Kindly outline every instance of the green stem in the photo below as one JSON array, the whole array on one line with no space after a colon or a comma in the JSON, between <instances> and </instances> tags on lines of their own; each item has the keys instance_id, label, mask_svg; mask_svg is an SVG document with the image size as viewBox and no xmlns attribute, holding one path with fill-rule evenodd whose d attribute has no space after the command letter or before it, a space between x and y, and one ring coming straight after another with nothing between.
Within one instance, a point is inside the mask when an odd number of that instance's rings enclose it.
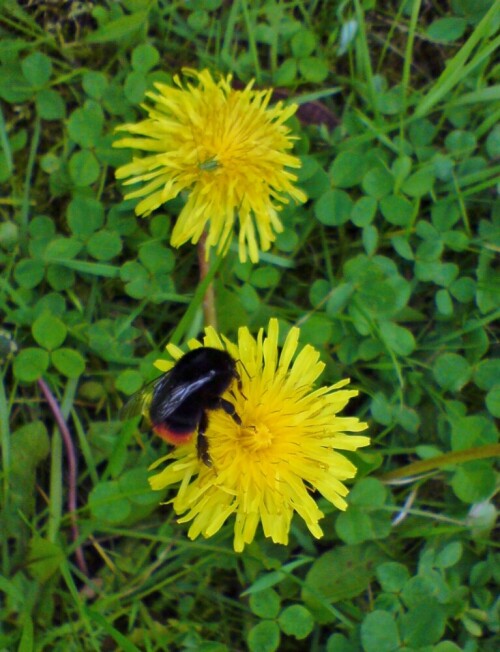
<instances>
[{"instance_id":1,"label":"green stem","mask_svg":"<svg viewBox=\"0 0 500 652\"><path fill-rule=\"evenodd\" d=\"M50 488L50 496L49 515L47 529L47 537L50 542L56 542L62 518L63 504L63 471L62 448L62 439L58 429L54 428L51 447L51 465ZM73 404L78 382L78 379L69 379L65 389L64 395L61 404L61 412L65 420L67 420Z\"/></svg>"},{"instance_id":2,"label":"green stem","mask_svg":"<svg viewBox=\"0 0 500 652\"><path fill-rule=\"evenodd\" d=\"M259 86L262 82L262 77L260 64L257 43L256 44L254 25L251 19L247 2L247 0L240 0L239 4L241 8L247 30L247 33L249 48L252 55L256 81Z\"/></svg>"},{"instance_id":3,"label":"green stem","mask_svg":"<svg viewBox=\"0 0 500 652\"><path fill-rule=\"evenodd\" d=\"M50 493L49 514L47 528L47 537L49 541L54 542L56 541L62 518L62 507L63 503L62 490L62 467L63 463L62 458L62 438L57 428L54 428L51 443L51 460L50 483Z\"/></svg>"},{"instance_id":4,"label":"green stem","mask_svg":"<svg viewBox=\"0 0 500 652\"><path fill-rule=\"evenodd\" d=\"M404 145L404 130L408 104L408 96L410 85L410 79L411 67L413 59L413 49L421 4L421 0L416 0L413 4L410 21L403 65L402 81L403 97L403 101L404 107L401 113L402 116L400 129L401 143L401 149Z\"/></svg>"},{"instance_id":5,"label":"green stem","mask_svg":"<svg viewBox=\"0 0 500 652\"><path fill-rule=\"evenodd\" d=\"M448 466L491 457L496 457L500 456L500 444L490 444L488 445L480 446L436 456L426 460L418 461L379 476L380 480L387 483L397 479L409 477Z\"/></svg>"},{"instance_id":6,"label":"green stem","mask_svg":"<svg viewBox=\"0 0 500 652\"><path fill-rule=\"evenodd\" d=\"M29 205L31 185L32 176L36 158L36 155L40 139L41 129L41 122L38 116L35 119L28 160L26 168L24 189L21 207L20 227L21 233L21 245L25 248L27 244L27 236L29 212Z\"/></svg>"},{"instance_id":7,"label":"green stem","mask_svg":"<svg viewBox=\"0 0 500 652\"><path fill-rule=\"evenodd\" d=\"M366 90L369 97L369 103L377 122L379 122L380 115L378 107L377 96L371 59L366 30L367 28L363 7L360 0L354 0L355 12L359 27L358 40L358 58L360 69L360 75L364 80L366 84Z\"/></svg>"},{"instance_id":8,"label":"green stem","mask_svg":"<svg viewBox=\"0 0 500 652\"><path fill-rule=\"evenodd\" d=\"M2 110L0 105L0 146L3 152L4 157L5 165L9 173L11 173L13 169L13 164L12 153L8 136L5 121Z\"/></svg>"},{"instance_id":9,"label":"green stem","mask_svg":"<svg viewBox=\"0 0 500 652\"><path fill-rule=\"evenodd\" d=\"M0 441L2 452L3 491L3 504L2 509L5 517L8 518L9 504L10 455L11 451L10 446L10 437L9 418L10 412L4 387L3 376L0 376ZM9 554L7 537L2 537L2 573L6 578L9 574Z\"/></svg>"}]
</instances>

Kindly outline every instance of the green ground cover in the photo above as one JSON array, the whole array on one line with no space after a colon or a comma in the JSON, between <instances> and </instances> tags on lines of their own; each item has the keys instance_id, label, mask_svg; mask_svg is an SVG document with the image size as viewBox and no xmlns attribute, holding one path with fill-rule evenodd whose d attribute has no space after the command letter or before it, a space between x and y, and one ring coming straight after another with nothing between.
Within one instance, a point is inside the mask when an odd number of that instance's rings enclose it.
<instances>
[{"instance_id":1,"label":"green ground cover","mask_svg":"<svg viewBox=\"0 0 500 652\"><path fill-rule=\"evenodd\" d=\"M500 95L498 59L500 8L499 0L405 1L203 1L131 0L59 3L0 0L0 440L2 459L0 482L0 650L143 650L375 652L469 652L498 650L498 544L495 537L500 379L498 349L500 306L499 247ZM146 218L136 216L113 172L132 158L129 150L112 148L115 126L144 119L143 96L158 81L170 84L183 67L233 74L238 89L255 78L257 88L277 88L276 99L301 105L288 123L298 137L293 151L302 161L297 184L309 197L305 204L290 203L282 213L284 229L258 263L240 262L235 243L224 258L212 259L219 330L233 341L241 325L255 334L275 316L280 321L282 343L289 327L300 326L300 342L316 347L326 365L322 385L349 377L360 393L345 410L369 423L370 446L348 456L358 468L344 513L316 494L324 536L316 540L298 516L293 519L288 546L275 545L260 532L241 554L234 551L230 520L212 538L190 540L169 505L158 505L175 494L150 490L147 468L168 449L145 427L120 419L120 406L156 374L152 364L169 341L182 345L203 331L203 295L196 246L171 247L170 233L186 198L183 194ZM79 469L72 469L67 438L72 442ZM199 167L208 173L217 166L209 160Z\"/></svg>"}]
</instances>

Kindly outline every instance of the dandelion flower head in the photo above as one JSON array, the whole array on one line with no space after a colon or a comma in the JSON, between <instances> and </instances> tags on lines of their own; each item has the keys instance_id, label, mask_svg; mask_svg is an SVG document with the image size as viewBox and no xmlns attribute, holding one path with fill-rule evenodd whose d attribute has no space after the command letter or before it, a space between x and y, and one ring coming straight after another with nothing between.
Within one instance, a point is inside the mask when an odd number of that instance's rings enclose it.
<instances>
[{"instance_id":1,"label":"dandelion flower head","mask_svg":"<svg viewBox=\"0 0 500 652\"><path fill-rule=\"evenodd\" d=\"M370 443L368 437L346 433L364 431L368 426L354 417L337 415L358 391L345 389L348 379L331 386L315 388L315 383L325 367L313 346L306 345L297 354L299 328L290 329L280 353L278 347L278 321L271 319L265 336L262 328L255 339L246 327L240 328L237 343L230 342L208 326L202 342L191 340L188 347L208 346L227 350L236 361L241 380L241 388L236 381L223 397L234 404L241 425L222 410L210 411L206 435L212 467L208 467L198 459L194 441L180 446L154 464L152 468L165 467L149 479L154 491L178 484L176 496L171 501L180 522L190 522L188 535L192 540L199 536L210 537L234 514L234 550L240 551L253 540L260 522L265 535L277 543L286 544L294 511L302 518L313 535L318 538L323 534L319 522L323 515L311 493L315 490L340 510L346 510L347 489L343 482L354 477L357 469L339 450L353 451ZM166 349L175 360L182 356L182 351L170 344ZM164 372L175 363L159 360L154 364Z\"/></svg>"},{"instance_id":2,"label":"dandelion flower head","mask_svg":"<svg viewBox=\"0 0 500 652\"><path fill-rule=\"evenodd\" d=\"M241 91L231 88L231 74L215 82L208 70L198 71L186 69L183 73L199 82L184 86L178 76L174 77L175 86L159 83L154 84L157 92L146 93L153 105L142 105L150 117L140 122L121 126L117 129L130 135L121 139L113 145L145 151L146 155L118 168L115 175L119 179L126 179L125 186L141 183L141 187L126 194L126 198L142 198L135 210L138 215L147 215L183 191L190 193L172 232L171 244L177 248L188 241L196 243L206 229L207 233L207 253L212 246L224 254L232 238L236 221L238 224L238 248L240 260L258 262L259 250L267 251L283 227L278 215L279 209L291 199L300 202L306 201L306 195L293 185L297 177L286 168L299 168L301 164L298 158L289 153L294 139L285 123L296 111L297 105L283 106L281 102L269 108L272 90L254 91L252 81Z\"/></svg>"}]
</instances>

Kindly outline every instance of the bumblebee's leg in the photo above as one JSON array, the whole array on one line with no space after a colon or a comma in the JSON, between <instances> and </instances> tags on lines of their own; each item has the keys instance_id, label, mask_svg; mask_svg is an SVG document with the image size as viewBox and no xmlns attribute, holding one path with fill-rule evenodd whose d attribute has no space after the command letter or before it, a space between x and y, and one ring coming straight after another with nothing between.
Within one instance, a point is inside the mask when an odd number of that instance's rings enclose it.
<instances>
[{"instance_id":1,"label":"bumblebee's leg","mask_svg":"<svg viewBox=\"0 0 500 652\"><path fill-rule=\"evenodd\" d=\"M232 417L236 424L241 425L242 422L240 416L236 413L235 406L231 402L226 400L222 398L218 398L218 407L223 410Z\"/></svg>"},{"instance_id":2,"label":"bumblebee's leg","mask_svg":"<svg viewBox=\"0 0 500 652\"><path fill-rule=\"evenodd\" d=\"M247 397L243 394L242 387L242 381L240 376L236 371L235 374L235 378L237 382L237 386L240 393L246 401Z\"/></svg>"},{"instance_id":3,"label":"bumblebee's leg","mask_svg":"<svg viewBox=\"0 0 500 652\"><path fill-rule=\"evenodd\" d=\"M198 425L197 444L197 454L199 459L208 467L212 467L212 460L211 460L208 448L208 441L205 434L208 426L208 418L206 412L203 412Z\"/></svg>"},{"instance_id":4,"label":"bumblebee's leg","mask_svg":"<svg viewBox=\"0 0 500 652\"><path fill-rule=\"evenodd\" d=\"M216 397L207 402L208 404L208 408L213 410L216 409L221 409L225 411L229 415L232 417L236 424L241 425L242 422L240 417L236 412L235 406L229 401L220 397Z\"/></svg>"}]
</instances>

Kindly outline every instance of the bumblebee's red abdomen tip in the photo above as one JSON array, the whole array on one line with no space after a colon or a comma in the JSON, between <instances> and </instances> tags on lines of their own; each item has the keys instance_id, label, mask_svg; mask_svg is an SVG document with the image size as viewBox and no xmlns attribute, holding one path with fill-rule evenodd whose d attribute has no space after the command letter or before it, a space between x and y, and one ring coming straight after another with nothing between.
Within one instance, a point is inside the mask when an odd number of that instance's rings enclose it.
<instances>
[{"instance_id":1,"label":"bumblebee's red abdomen tip","mask_svg":"<svg viewBox=\"0 0 500 652\"><path fill-rule=\"evenodd\" d=\"M176 446L188 443L191 439L194 431L192 431L185 433L178 433L171 430L161 423L160 425L153 425L153 431L160 437L165 441Z\"/></svg>"}]
</instances>

